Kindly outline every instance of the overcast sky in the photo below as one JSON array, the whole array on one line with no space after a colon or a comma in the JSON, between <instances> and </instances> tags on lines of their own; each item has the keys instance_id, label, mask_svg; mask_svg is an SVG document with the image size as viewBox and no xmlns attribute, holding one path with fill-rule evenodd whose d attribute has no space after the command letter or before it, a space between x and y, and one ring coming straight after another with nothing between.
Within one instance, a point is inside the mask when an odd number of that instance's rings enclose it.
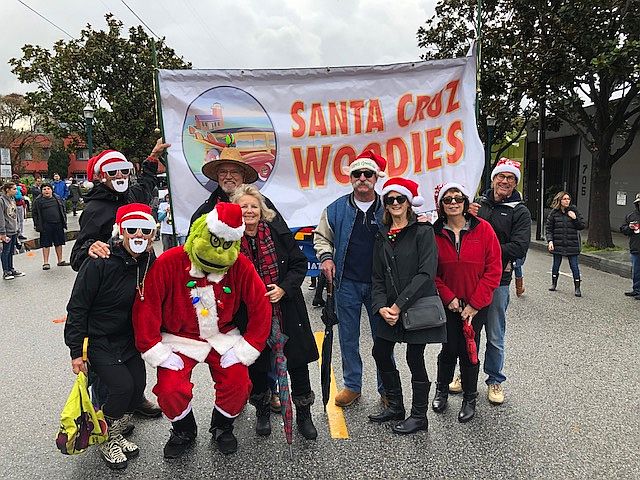
<instances>
[{"instance_id":1,"label":"overcast sky","mask_svg":"<svg viewBox=\"0 0 640 480\"><path fill-rule=\"evenodd\" d=\"M125 0L126 4L160 37L166 37L167 44L197 68L277 68L379 64L419 60L416 36L417 29L434 13L435 0L153 0ZM19 83L11 72L8 59L21 56L21 48L25 43L51 48L56 40L70 38L16 0L0 0L0 94L23 93L33 88ZM141 24L120 0L22 0L28 5L74 37L78 37L81 29L88 23L96 29L105 29L104 14L110 11L127 26Z\"/></svg>"}]
</instances>

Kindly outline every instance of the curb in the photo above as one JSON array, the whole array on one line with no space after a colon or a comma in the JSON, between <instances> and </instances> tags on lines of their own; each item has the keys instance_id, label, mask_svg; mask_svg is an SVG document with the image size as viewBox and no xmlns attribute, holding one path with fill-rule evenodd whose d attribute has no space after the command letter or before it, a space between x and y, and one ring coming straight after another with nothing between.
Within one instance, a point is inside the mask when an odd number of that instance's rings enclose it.
<instances>
[{"instance_id":1,"label":"curb","mask_svg":"<svg viewBox=\"0 0 640 480\"><path fill-rule=\"evenodd\" d=\"M580 253L579 258L580 264L608 273L614 274L628 279L632 278L632 270L630 262L622 262L602 257L597 255ZM540 251L547 252L547 244L533 239L530 243L530 248Z\"/></svg>"},{"instance_id":2,"label":"curb","mask_svg":"<svg viewBox=\"0 0 640 480\"><path fill-rule=\"evenodd\" d=\"M40 249L40 241L39 236L38 238L26 240L22 241L23 250L28 251ZM66 241L73 241L78 237L79 231L67 231L65 233L66 237Z\"/></svg>"}]
</instances>

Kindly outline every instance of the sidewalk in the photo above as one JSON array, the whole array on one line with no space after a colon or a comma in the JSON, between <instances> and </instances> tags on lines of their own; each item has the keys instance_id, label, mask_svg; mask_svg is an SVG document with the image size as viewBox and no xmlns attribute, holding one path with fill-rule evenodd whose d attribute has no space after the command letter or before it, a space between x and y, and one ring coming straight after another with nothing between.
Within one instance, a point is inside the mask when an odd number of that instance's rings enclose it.
<instances>
[{"instance_id":1,"label":"sidewalk","mask_svg":"<svg viewBox=\"0 0 640 480\"><path fill-rule=\"evenodd\" d=\"M585 265L598 270L618 275L627 278L631 278L631 263L628 248L628 244L629 238L620 233L613 231L612 236L614 245L623 249L618 251L591 253L581 253L579 258L580 264ZM544 240L535 240L536 232L536 225L532 223L532 231L530 248L542 251L547 251L547 242ZM588 228L581 232L582 241L586 241L588 237Z\"/></svg>"}]
</instances>

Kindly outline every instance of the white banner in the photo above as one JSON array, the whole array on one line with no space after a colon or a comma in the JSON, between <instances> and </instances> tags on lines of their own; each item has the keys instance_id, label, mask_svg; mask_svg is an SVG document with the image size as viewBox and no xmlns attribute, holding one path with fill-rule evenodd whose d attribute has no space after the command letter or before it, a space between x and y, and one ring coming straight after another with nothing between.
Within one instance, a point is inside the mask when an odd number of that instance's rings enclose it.
<instances>
[{"instance_id":1,"label":"white banner","mask_svg":"<svg viewBox=\"0 0 640 480\"><path fill-rule=\"evenodd\" d=\"M186 231L192 214L218 185L201 174L203 163L217 159L227 133L232 132L245 161L258 170L260 191L271 199L292 228L317 224L323 207L351 190L347 165L365 149L372 149L388 160L387 177L403 176L417 180L427 203L421 210L434 209L433 189L436 184L449 180L465 184L472 195L476 191L484 163L483 148L477 133L474 106L476 91L475 55L466 58L378 66L274 70L160 70L160 91L166 140L173 145L168 152L172 201L177 231ZM376 187L379 192L385 179L379 179Z\"/></svg>"}]
</instances>

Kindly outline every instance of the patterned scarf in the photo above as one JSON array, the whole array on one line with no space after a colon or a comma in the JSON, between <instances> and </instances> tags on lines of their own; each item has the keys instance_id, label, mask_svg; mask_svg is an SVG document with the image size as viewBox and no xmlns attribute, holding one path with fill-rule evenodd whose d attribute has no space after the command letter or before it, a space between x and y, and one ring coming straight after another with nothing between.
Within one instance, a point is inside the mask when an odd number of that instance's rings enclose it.
<instances>
[{"instance_id":1,"label":"patterned scarf","mask_svg":"<svg viewBox=\"0 0 640 480\"><path fill-rule=\"evenodd\" d=\"M246 235L241 238L241 252L250 259L256 268L259 275L266 285L271 284L276 284L278 281L279 273L277 257L274 243L271 235L271 231L268 225L265 221L259 221L256 239L257 243L257 259L255 258Z\"/></svg>"}]
</instances>

